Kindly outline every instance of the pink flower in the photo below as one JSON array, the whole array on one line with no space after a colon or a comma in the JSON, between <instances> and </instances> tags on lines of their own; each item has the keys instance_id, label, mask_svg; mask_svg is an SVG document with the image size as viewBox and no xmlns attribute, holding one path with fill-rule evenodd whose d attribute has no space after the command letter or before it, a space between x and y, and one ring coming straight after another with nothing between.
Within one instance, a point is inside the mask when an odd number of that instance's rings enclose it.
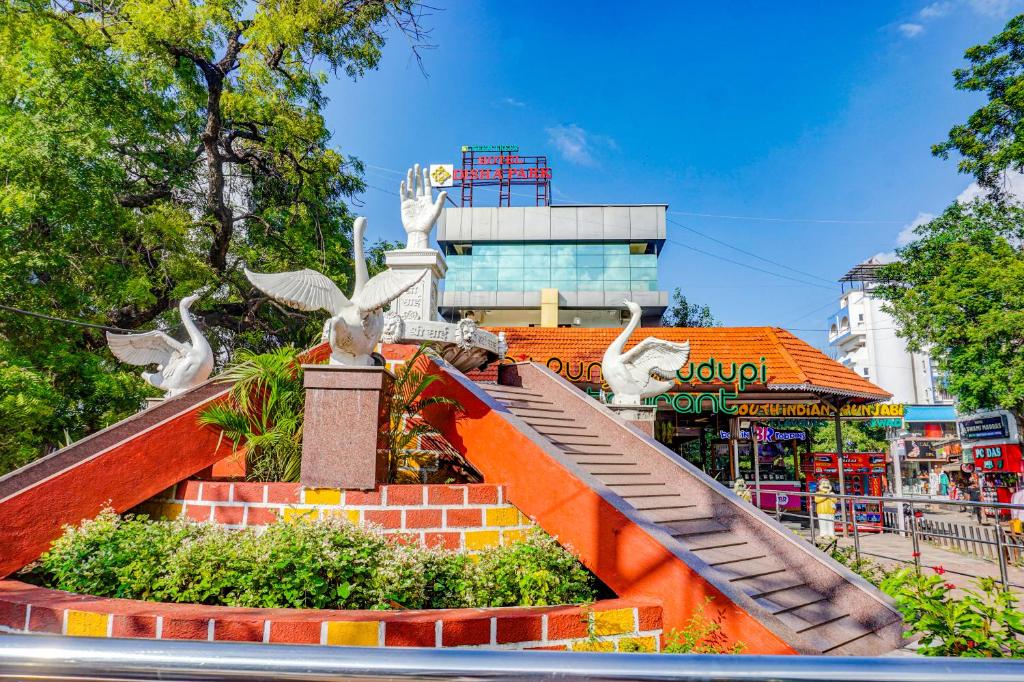
<instances>
[{"instance_id":1,"label":"pink flower","mask_svg":"<svg viewBox=\"0 0 1024 682\"><path fill-rule=\"evenodd\" d=\"M941 565L937 565L937 566L932 567L932 569L935 573L939 575L943 575L946 571Z\"/></svg>"},{"instance_id":2,"label":"pink flower","mask_svg":"<svg viewBox=\"0 0 1024 682\"><path fill-rule=\"evenodd\" d=\"M952 583L945 583L944 586L947 590L951 590L956 589L956 585Z\"/></svg>"}]
</instances>

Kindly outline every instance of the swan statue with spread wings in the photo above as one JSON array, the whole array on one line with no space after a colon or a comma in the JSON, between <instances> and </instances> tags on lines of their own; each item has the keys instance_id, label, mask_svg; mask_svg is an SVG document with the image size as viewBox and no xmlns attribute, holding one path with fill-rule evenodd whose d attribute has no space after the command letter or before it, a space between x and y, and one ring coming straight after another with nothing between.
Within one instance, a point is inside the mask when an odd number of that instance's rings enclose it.
<instances>
[{"instance_id":1,"label":"swan statue with spread wings","mask_svg":"<svg viewBox=\"0 0 1024 682\"><path fill-rule=\"evenodd\" d=\"M645 338L627 352L622 351L634 330L639 326L642 310L639 304L626 299L625 304L631 313L631 319L624 330L607 349L602 359L602 375L614 394L612 400L612 405L640 405L642 399L662 394L672 387L676 373L689 359L689 342L679 344L651 337Z\"/></svg>"},{"instance_id":2,"label":"swan statue with spread wings","mask_svg":"<svg viewBox=\"0 0 1024 682\"><path fill-rule=\"evenodd\" d=\"M311 269L271 274L258 273L245 269L246 276L255 287L270 297L291 307L305 311L326 310L331 316L325 324L325 332L332 350L330 364L368 366L375 364L371 354L381 337L384 326L382 309L418 283L427 272L405 273L389 269L369 279L362 245L367 220L361 216L355 220L353 230L353 248L355 275L355 285L351 299L345 296L333 281L321 273Z\"/></svg>"},{"instance_id":3,"label":"swan statue with spread wings","mask_svg":"<svg viewBox=\"0 0 1024 682\"><path fill-rule=\"evenodd\" d=\"M193 321L189 311L190 307L203 293L198 292L182 299L179 304L180 317L189 335L189 342L180 342L160 330L136 334L116 334L107 332L106 337L112 353L120 360L129 364L141 366L157 364L157 372L142 372L143 379L155 387L165 391L165 397L173 397L202 383L208 379L213 369L214 357L210 346Z\"/></svg>"}]
</instances>

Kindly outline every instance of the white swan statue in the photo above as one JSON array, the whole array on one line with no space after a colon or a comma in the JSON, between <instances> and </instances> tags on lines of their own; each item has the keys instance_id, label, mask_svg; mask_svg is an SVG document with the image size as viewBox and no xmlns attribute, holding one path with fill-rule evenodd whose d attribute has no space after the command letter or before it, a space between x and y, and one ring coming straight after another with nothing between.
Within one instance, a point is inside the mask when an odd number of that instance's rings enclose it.
<instances>
[{"instance_id":1,"label":"white swan statue","mask_svg":"<svg viewBox=\"0 0 1024 682\"><path fill-rule=\"evenodd\" d=\"M679 344L651 337L645 338L627 352L622 351L634 330L639 326L642 310L639 304L626 299L625 304L631 313L631 318L625 329L612 343L605 352L602 362L602 375L613 392L612 405L640 405L642 399L662 394L672 387L676 373L688 360L690 349L689 342Z\"/></svg>"},{"instance_id":2,"label":"white swan statue","mask_svg":"<svg viewBox=\"0 0 1024 682\"><path fill-rule=\"evenodd\" d=\"M331 314L324 327L332 352L330 364L357 366L371 366L375 363L371 355L381 337L384 326L382 309L420 281L427 271L404 273L389 269L369 279L362 243L367 221L361 216L355 220L353 230L353 249L355 273L355 286L351 299L347 298L332 280L321 273L310 269L270 274L258 273L245 269L246 276L255 287L272 298L292 307L305 311L326 310Z\"/></svg>"},{"instance_id":3,"label":"white swan statue","mask_svg":"<svg viewBox=\"0 0 1024 682\"><path fill-rule=\"evenodd\" d=\"M120 361L139 366L154 364L158 365L156 373L142 372L143 379L153 386L165 391L165 397L173 397L199 385L208 379L213 369L214 359L210 345L200 332L191 317L189 307L200 297L201 291L181 299L179 306L181 320L189 335L190 342L180 342L160 330L136 334L116 334L108 332L105 337L112 352Z\"/></svg>"}]
</instances>

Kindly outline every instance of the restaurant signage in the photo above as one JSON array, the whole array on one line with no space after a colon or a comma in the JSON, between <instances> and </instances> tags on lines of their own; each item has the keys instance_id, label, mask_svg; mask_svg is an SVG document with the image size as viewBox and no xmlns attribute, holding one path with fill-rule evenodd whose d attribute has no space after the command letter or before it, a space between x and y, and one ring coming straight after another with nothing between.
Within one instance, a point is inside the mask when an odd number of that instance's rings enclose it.
<instances>
[{"instance_id":1,"label":"restaurant signage","mask_svg":"<svg viewBox=\"0 0 1024 682\"><path fill-rule=\"evenodd\" d=\"M755 428L755 434L760 442L804 441L808 438L805 431L783 431L770 427L759 426ZM750 431L747 429L741 429L739 435L740 440L750 440ZM720 440L726 440L730 439L730 431L720 430L719 434Z\"/></svg>"},{"instance_id":2,"label":"restaurant signage","mask_svg":"<svg viewBox=\"0 0 1024 682\"><path fill-rule=\"evenodd\" d=\"M973 419L963 419L957 422L961 438L967 440L975 440L1009 438L1009 429L1006 416L1002 415L994 415Z\"/></svg>"},{"instance_id":3,"label":"restaurant signage","mask_svg":"<svg viewBox=\"0 0 1024 682\"><path fill-rule=\"evenodd\" d=\"M739 416L746 416L772 418L827 418L834 417L835 413L833 409L827 406L819 404L748 404L739 406ZM882 404L854 405L844 406L840 411L840 416L847 417L876 418L902 418L904 414L904 405L897 403L884 403Z\"/></svg>"}]
</instances>

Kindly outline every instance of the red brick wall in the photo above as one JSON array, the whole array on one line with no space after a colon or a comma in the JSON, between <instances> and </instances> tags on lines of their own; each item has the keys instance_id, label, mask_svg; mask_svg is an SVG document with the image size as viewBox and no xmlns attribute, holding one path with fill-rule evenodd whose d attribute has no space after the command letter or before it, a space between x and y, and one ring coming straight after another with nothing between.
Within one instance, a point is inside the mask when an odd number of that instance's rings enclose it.
<instances>
[{"instance_id":1,"label":"red brick wall","mask_svg":"<svg viewBox=\"0 0 1024 682\"><path fill-rule=\"evenodd\" d=\"M478 646L490 648L603 650L616 651L627 642L656 651L662 630L661 607L648 600L604 600L587 607L576 606L408 611L360 611L293 609L257 609L157 603L92 597L45 589L12 580L0 581L0 632L61 634L75 636L213 640L365 646L388 646L445 647Z\"/></svg>"}]
</instances>

